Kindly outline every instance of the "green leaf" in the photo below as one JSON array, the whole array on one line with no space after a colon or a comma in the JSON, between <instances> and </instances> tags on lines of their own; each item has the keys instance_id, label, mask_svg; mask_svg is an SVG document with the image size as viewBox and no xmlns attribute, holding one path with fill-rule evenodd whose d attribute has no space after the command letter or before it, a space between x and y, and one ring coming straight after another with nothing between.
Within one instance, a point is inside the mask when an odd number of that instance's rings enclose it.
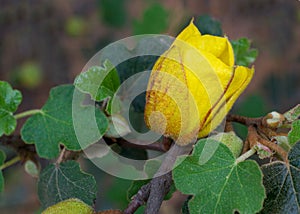
<instances>
[{"instance_id":1,"label":"green leaf","mask_svg":"<svg viewBox=\"0 0 300 214\"><path fill-rule=\"evenodd\" d=\"M90 68L85 72L81 73L75 80L74 85L82 92L90 94L93 100L97 101L101 101L108 97L112 97L118 88L120 84L120 82L117 71L116 70L112 64L107 60L103 63L103 67L98 66L94 66Z\"/></svg>"},{"instance_id":2,"label":"green leaf","mask_svg":"<svg viewBox=\"0 0 300 214\"><path fill-rule=\"evenodd\" d=\"M255 49L250 48L251 42L246 38L242 38L238 40L232 40L231 43L234 51L235 59L235 63L236 65L247 66L247 67L252 63L254 62L258 54L258 51Z\"/></svg>"},{"instance_id":3,"label":"green leaf","mask_svg":"<svg viewBox=\"0 0 300 214\"><path fill-rule=\"evenodd\" d=\"M45 210L44 210L42 214L93 214L94 212L93 208L89 206L80 200L75 198L72 198L58 203L54 205L49 207Z\"/></svg>"},{"instance_id":4,"label":"green leaf","mask_svg":"<svg viewBox=\"0 0 300 214\"><path fill-rule=\"evenodd\" d=\"M51 164L46 167L41 173L38 182L38 195L42 205L45 208L53 205L61 201L72 198L77 198L81 200L88 205L92 206L96 197L97 189L95 178L91 175L85 173L81 171L79 164L75 161L69 161L59 164Z\"/></svg>"},{"instance_id":5,"label":"green leaf","mask_svg":"<svg viewBox=\"0 0 300 214\"><path fill-rule=\"evenodd\" d=\"M133 30L134 34L157 34L161 33L167 29L168 25L168 21L169 13L161 4L157 3L155 3L145 10L141 21L135 20L133 23Z\"/></svg>"},{"instance_id":6,"label":"green leaf","mask_svg":"<svg viewBox=\"0 0 300 214\"><path fill-rule=\"evenodd\" d=\"M298 119L299 119L300 115L300 104L298 104L298 105L291 109L285 113L284 112L284 117L288 120L286 121L292 122Z\"/></svg>"},{"instance_id":7,"label":"green leaf","mask_svg":"<svg viewBox=\"0 0 300 214\"><path fill-rule=\"evenodd\" d=\"M37 151L40 157L51 159L57 157L59 153L59 144L63 144L68 150L78 151L86 148L90 145L98 141L103 135L107 129L108 125L107 119L103 112L93 106L83 106L82 102L85 96L74 89L74 86L70 85L64 85L53 88L50 92L50 96L46 103L42 108L40 113L34 115L28 119L22 128L21 132L22 138L26 143L35 143ZM74 128L76 124L76 133ZM74 119L76 119L76 123L74 123ZM73 96L75 92L76 96ZM94 120L96 124L93 123Z\"/></svg>"},{"instance_id":8,"label":"green leaf","mask_svg":"<svg viewBox=\"0 0 300 214\"><path fill-rule=\"evenodd\" d=\"M9 83L2 81L0 81L0 136L4 135L2 134L9 135L15 130L17 122L13 115L13 114L17 109L22 100L22 96L20 91L16 90L13 90Z\"/></svg>"},{"instance_id":9,"label":"green leaf","mask_svg":"<svg viewBox=\"0 0 300 214\"><path fill-rule=\"evenodd\" d=\"M182 207L182 214L190 214L188 204L189 202L192 198L192 196L188 196L188 197L185 201Z\"/></svg>"},{"instance_id":10,"label":"green leaf","mask_svg":"<svg viewBox=\"0 0 300 214\"><path fill-rule=\"evenodd\" d=\"M76 88L85 93L86 93L90 94L93 100L98 101L102 101L106 99L107 98L112 98L117 90L120 84L120 80L117 71L114 67L112 63L107 60L103 63L103 67L98 66L94 66L90 68L85 72L81 73L75 80L74 84ZM107 108L110 109L110 107Z\"/></svg>"},{"instance_id":11,"label":"green leaf","mask_svg":"<svg viewBox=\"0 0 300 214\"><path fill-rule=\"evenodd\" d=\"M1 193L4 189L4 178L2 172L2 170L0 170L0 191ZM4 153L1 149L0 152L0 166L1 166L3 165L6 158L6 156L5 151Z\"/></svg>"},{"instance_id":12,"label":"green leaf","mask_svg":"<svg viewBox=\"0 0 300 214\"><path fill-rule=\"evenodd\" d=\"M289 143L290 145L294 145L296 142L300 141L300 120L297 120L293 122L292 125L291 131L288 133L288 137Z\"/></svg>"},{"instance_id":13,"label":"green leaf","mask_svg":"<svg viewBox=\"0 0 300 214\"><path fill-rule=\"evenodd\" d=\"M263 200L265 196L264 188L262 184L262 174L257 163L255 161L249 160L237 163L232 153L227 146L223 144L211 139L203 140L198 141L195 147L192 155L187 157L184 161L173 170L173 178L177 189L185 194L191 194L195 196L189 201L189 209L190 213L233 213L237 211L241 213L254 213L259 211L262 207ZM207 159L206 156L212 156Z\"/></svg>"},{"instance_id":14,"label":"green leaf","mask_svg":"<svg viewBox=\"0 0 300 214\"><path fill-rule=\"evenodd\" d=\"M221 23L210 16L208 15L204 15L197 17L194 21L194 23L197 27L203 36L204 35L206 34L218 36L223 36L222 28L221 27Z\"/></svg>"},{"instance_id":15,"label":"green leaf","mask_svg":"<svg viewBox=\"0 0 300 214\"><path fill-rule=\"evenodd\" d=\"M300 213L300 149L300 143L297 143L290 151L288 156L289 164L279 161L274 162L269 164L263 165L262 169L264 176L263 182L266 189L267 198L264 202L264 207L261 213L275 213L279 214L294 213Z\"/></svg>"}]
</instances>

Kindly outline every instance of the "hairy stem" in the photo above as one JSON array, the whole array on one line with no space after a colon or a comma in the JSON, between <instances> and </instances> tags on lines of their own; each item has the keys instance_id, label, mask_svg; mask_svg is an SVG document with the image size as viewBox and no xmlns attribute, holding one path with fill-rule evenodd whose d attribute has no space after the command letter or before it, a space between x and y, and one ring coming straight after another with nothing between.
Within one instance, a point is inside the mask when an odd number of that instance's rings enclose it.
<instances>
[{"instance_id":1,"label":"hairy stem","mask_svg":"<svg viewBox=\"0 0 300 214\"><path fill-rule=\"evenodd\" d=\"M247 159L256 153L256 149L254 147L252 148L246 152L236 159L235 163L237 164L237 163L245 161Z\"/></svg>"},{"instance_id":2,"label":"hairy stem","mask_svg":"<svg viewBox=\"0 0 300 214\"><path fill-rule=\"evenodd\" d=\"M38 109L32 109L34 110L30 110L23 112L20 113L15 115L14 116L15 119L19 119L29 116L40 113L42 113L42 110Z\"/></svg>"},{"instance_id":3,"label":"hairy stem","mask_svg":"<svg viewBox=\"0 0 300 214\"><path fill-rule=\"evenodd\" d=\"M20 156L17 156L12 159L6 162L0 166L0 171L18 162L19 160L20 162Z\"/></svg>"},{"instance_id":4,"label":"hairy stem","mask_svg":"<svg viewBox=\"0 0 300 214\"><path fill-rule=\"evenodd\" d=\"M243 124L247 126L254 125L259 125L261 123L262 119L262 117L256 118L251 118L243 116L237 115L228 114L226 118L227 121L230 122L235 122Z\"/></svg>"}]
</instances>

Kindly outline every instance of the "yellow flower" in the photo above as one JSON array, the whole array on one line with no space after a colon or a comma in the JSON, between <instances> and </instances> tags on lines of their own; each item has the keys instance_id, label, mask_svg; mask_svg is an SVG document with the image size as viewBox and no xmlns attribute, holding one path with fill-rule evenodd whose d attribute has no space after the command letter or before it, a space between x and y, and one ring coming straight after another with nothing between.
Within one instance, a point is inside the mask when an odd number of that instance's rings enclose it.
<instances>
[{"instance_id":1,"label":"yellow flower","mask_svg":"<svg viewBox=\"0 0 300 214\"><path fill-rule=\"evenodd\" d=\"M157 61L152 70L148 85L146 97L145 116L145 120L147 125L150 129L173 139L180 145L185 145L194 141L198 138L206 136L220 124L236 100L249 83L252 78L254 72L254 68L250 69L242 66L234 66L234 56L232 47L227 38L208 35L202 35L194 24L192 19L190 24L180 33L171 46Z\"/></svg>"}]
</instances>

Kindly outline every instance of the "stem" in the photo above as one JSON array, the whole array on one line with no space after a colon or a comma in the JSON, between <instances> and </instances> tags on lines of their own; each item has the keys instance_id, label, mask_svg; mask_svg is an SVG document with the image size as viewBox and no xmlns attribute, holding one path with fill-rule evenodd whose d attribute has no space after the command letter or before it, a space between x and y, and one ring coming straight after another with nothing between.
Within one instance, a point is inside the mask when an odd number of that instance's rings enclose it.
<instances>
[{"instance_id":1,"label":"stem","mask_svg":"<svg viewBox=\"0 0 300 214\"><path fill-rule=\"evenodd\" d=\"M6 162L0 166L0 170L2 170L16 163L20 160L20 156L17 156L12 159Z\"/></svg>"},{"instance_id":2,"label":"stem","mask_svg":"<svg viewBox=\"0 0 300 214\"><path fill-rule=\"evenodd\" d=\"M244 161L256 153L256 149L254 148L252 148L245 153L236 159L235 163L238 164L239 162L243 162Z\"/></svg>"},{"instance_id":3,"label":"stem","mask_svg":"<svg viewBox=\"0 0 300 214\"><path fill-rule=\"evenodd\" d=\"M259 141L259 142L265 146L269 147L272 151L273 150L279 154L283 160L283 161L288 162L288 155L286 151L278 145L262 138L260 136Z\"/></svg>"},{"instance_id":4,"label":"stem","mask_svg":"<svg viewBox=\"0 0 300 214\"><path fill-rule=\"evenodd\" d=\"M14 116L15 119L19 119L29 116L40 113L44 112L40 109L32 109L34 110L30 110L23 112L20 113L15 115Z\"/></svg>"},{"instance_id":5,"label":"stem","mask_svg":"<svg viewBox=\"0 0 300 214\"><path fill-rule=\"evenodd\" d=\"M227 121L230 122L234 122L242 124L247 126L254 125L259 125L261 123L262 119L261 117L257 118L251 118L243 116L238 115L228 114L226 118Z\"/></svg>"},{"instance_id":6,"label":"stem","mask_svg":"<svg viewBox=\"0 0 300 214\"><path fill-rule=\"evenodd\" d=\"M56 165L59 165L63 160L66 150L65 146L61 151L61 152L56 162Z\"/></svg>"}]
</instances>

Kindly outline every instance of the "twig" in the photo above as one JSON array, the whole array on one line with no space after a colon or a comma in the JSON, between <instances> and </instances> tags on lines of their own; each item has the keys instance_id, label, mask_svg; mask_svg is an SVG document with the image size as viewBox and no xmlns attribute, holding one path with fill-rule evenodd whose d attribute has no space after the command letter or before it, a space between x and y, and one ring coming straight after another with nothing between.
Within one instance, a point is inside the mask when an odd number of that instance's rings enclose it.
<instances>
[{"instance_id":1,"label":"twig","mask_svg":"<svg viewBox=\"0 0 300 214\"><path fill-rule=\"evenodd\" d=\"M153 214L158 213L160 207L165 195L169 192L171 184L172 184L172 176L171 171L178 156L182 155L187 154L191 151L192 147L192 145L185 146L185 147L176 144L171 147L171 148L162 164L159 169L155 175L155 178L152 179L150 183L151 184L150 193L145 212L145 214Z\"/></svg>"},{"instance_id":2,"label":"twig","mask_svg":"<svg viewBox=\"0 0 300 214\"><path fill-rule=\"evenodd\" d=\"M257 125L261 124L262 120L262 117L255 118L251 118L243 116L238 115L228 114L226 118L226 121L231 122L235 122L243 124L247 126L253 125Z\"/></svg>"},{"instance_id":3,"label":"twig","mask_svg":"<svg viewBox=\"0 0 300 214\"><path fill-rule=\"evenodd\" d=\"M150 190L150 188L151 184L149 183L145 185L141 187L141 188L137 193L132 199L128 206L127 207L123 212L123 214L132 214L141 206L146 203L147 200L149 196Z\"/></svg>"},{"instance_id":4,"label":"twig","mask_svg":"<svg viewBox=\"0 0 300 214\"><path fill-rule=\"evenodd\" d=\"M145 144L145 142L138 143L140 142L138 141L132 140L132 142L129 142L125 140L121 139L119 140L117 140L117 144L124 147L135 148L147 150L152 150L156 151L167 152L169 150L170 146L167 146L167 145L160 142L155 142L151 144Z\"/></svg>"},{"instance_id":5,"label":"twig","mask_svg":"<svg viewBox=\"0 0 300 214\"><path fill-rule=\"evenodd\" d=\"M283 160L283 161L288 162L288 155L286 151L278 145L267 140L266 140L259 136L259 139L258 139L261 144L268 147L272 150L279 154Z\"/></svg>"},{"instance_id":6,"label":"twig","mask_svg":"<svg viewBox=\"0 0 300 214\"><path fill-rule=\"evenodd\" d=\"M164 200L165 195L169 192L173 181L172 180L172 175L171 171L159 177L156 177L151 180L150 185L151 185L149 198L148 198L147 202L147 206L145 212L145 214L153 214L158 213L163 200Z\"/></svg>"}]
</instances>

